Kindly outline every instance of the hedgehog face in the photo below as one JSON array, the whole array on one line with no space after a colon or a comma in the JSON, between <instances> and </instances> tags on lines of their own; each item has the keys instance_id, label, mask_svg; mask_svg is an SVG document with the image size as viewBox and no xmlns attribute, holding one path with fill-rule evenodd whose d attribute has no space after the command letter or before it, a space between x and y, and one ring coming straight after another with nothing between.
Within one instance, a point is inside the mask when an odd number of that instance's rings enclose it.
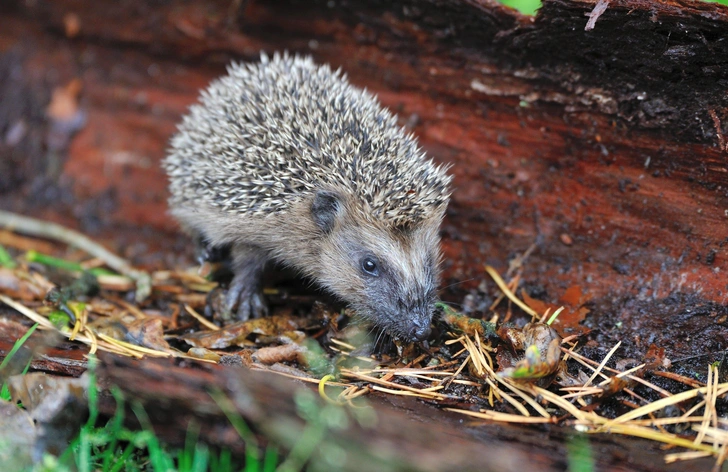
<instances>
[{"instance_id":1,"label":"hedgehog face","mask_svg":"<svg viewBox=\"0 0 728 472\"><path fill-rule=\"evenodd\" d=\"M425 341L429 335L436 296L435 255L423 248L414 249L408 240L395 240L377 244L373 248L362 238L353 244L351 255L353 264L357 264L358 275L362 282L363 288L361 296L353 295L357 300L352 305L359 314L398 338L408 341Z\"/></svg>"},{"instance_id":2,"label":"hedgehog face","mask_svg":"<svg viewBox=\"0 0 728 472\"><path fill-rule=\"evenodd\" d=\"M326 287L351 305L358 315L394 336L407 341L423 341L429 336L436 294L439 254L439 217L424 221L415 227L404 229L393 229L372 219L363 222L360 213L344 207L335 195L326 193L314 200L312 211L314 221L325 233L320 254L320 272L314 276Z\"/></svg>"}]
</instances>

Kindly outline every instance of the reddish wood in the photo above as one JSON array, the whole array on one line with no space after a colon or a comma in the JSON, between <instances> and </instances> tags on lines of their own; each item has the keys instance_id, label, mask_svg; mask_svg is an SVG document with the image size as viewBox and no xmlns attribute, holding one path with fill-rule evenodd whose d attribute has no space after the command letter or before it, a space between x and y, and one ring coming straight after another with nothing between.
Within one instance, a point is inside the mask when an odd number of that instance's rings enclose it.
<instances>
[{"instance_id":1,"label":"reddish wood","mask_svg":"<svg viewBox=\"0 0 728 472\"><path fill-rule=\"evenodd\" d=\"M18 353L14 356L9 367L2 375L12 375L20 373L25 367L28 360L32 355L31 369L35 371L78 377L86 370L87 364L84 356L88 353L88 349L75 343L63 341L56 336L37 330L29 338ZM10 308L3 306L0 309L0 359L4 359L14 346L16 340L20 339L31 326L27 321L19 315L10 314Z\"/></svg>"},{"instance_id":2,"label":"reddish wood","mask_svg":"<svg viewBox=\"0 0 728 472\"><path fill-rule=\"evenodd\" d=\"M534 21L487 0L345 1L341 2L281 0L248 2L242 11L229 10L234 1L162 2L59 0L15 1L0 5L0 93L21 98L0 109L0 129L4 133L22 117L29 128L24 138L13 148L0 135L0 173L14 177L0 182L0 206L77 226L141 264L156 268L189 261L189 246L166 213L165 177L158 166L175 125L201 89L232 60L255 60L260 50L301 52L344 69L353 82L376 93L421 140L423 146L437 161L452 163L456 188L444 227L445 277L444 299L460 303L468 290L480 301L494 292L488 281L485 294L477 288L484 279L483 264L493 264L503 273L512 257L537 244L523 271L524 286L535 296L554 303L569 287L580 286L591 310L584 323L593 329L590 339L604 347L623 340L622 356L640 358L653 342L663 348L678 373L700 372L728 346L728 285L728 152L724 146L728 128L728 43L723 39L728 23L727 7L685 0L612 0L591 31L583 31L595 1L548 0ZM66 85L73 77L82 79L81 104L88 119L66 148L48 153L45 108L54 87ZM65 29L76 18L79 31ZM680 363L681 357L703 355ZM48 175L39 185L38 174Z\"/></svg>"},{"instance_id":3,"label":"reddish wood","mask_svg":"<svg viewBox=\"0 0 728 472\"><path fill-rule=\"evenodd\" d=\"M87 124L72 140L62 174L82 227L93 229L123 225L140 225L173 233L176 225L165 215L165 178L158 165L175 125L200 88L221 72L230 59L255 59L260 49L299 51L344 68L354 83L370 88L410 126L436 160L452 163L456 189L444 228L446 284L472 290L483 278L484 262L503 269L509 258L536 243L538 248L526 264L524 278L553 301L570 286L580 285L595 308L615 310L614 301L639 297L664 301L677 290L699 295L695 303L725 303L728 298L724 274L728 252L728 190L726 162L710 113L712 109L725 129L727 104L720 78L728 75L726 46L719 33L726 24L726 7L692 2L613 1L590 32L583 31L591 2L548 1L535 21L488 2L357 2L330 9L325 2L250 1L237 27L228 2L186 3L89 2L64 0L17 5L4 16L13 20L0 34L5 49L19 49L23 68L33 91L81 77ZM66 220L56 204L45 213L24 201L14 208ZM81 29L72 39L64 38L64 23L71 14L78 18ZM671 302L649 306L654 313L672 308ZM159 240L147 234L139 239L152 246ZM123 247L135 239L133 235L115 241ZM701 349L719 350L726 346L721 341ZM462 291L444 297L460 303ZM690 343L679 354L695 351Z\"/></svg>"}]
</instances>

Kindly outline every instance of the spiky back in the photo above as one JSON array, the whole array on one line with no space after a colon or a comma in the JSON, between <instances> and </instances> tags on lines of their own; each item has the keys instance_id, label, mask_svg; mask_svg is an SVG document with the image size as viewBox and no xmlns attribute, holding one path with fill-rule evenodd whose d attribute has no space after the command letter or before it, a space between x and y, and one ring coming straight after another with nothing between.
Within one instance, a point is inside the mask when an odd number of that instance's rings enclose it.
<instances>
[{"instance_id":1,"label":"spiky back","mask_svg":"<svg viewBox=\"0 0 728 472\"><path fill-rule=\"evenodd\" d=\"M318 66L308 57L276 55L271 59L263 55L260 63L230 65L228 75L215 80L201 93L200 104L192 106L171 142L171 150L164 164L171 180L172 206L209 205L230 213L260 216L287 211L291 204L321 188L334 189L350 194L378 220L398 226L409 225L443 210L449 198L450 177L443 168L430 161L418 147L416 139L397 125L395 116L380 105L374 96L349 84L345 76L326 65Z\"/></svg>"}]
</instances>

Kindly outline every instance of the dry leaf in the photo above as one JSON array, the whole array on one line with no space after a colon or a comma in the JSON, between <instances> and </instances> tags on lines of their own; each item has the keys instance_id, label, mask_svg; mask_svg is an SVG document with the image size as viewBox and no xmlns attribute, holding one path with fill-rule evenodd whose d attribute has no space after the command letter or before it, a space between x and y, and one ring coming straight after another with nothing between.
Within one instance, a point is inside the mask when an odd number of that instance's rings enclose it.
<instances>
[{"instance_id":1,"label":"dry leaf","mask_svg":"<svg viewBox=\"0 0 728 472\"><path fill-rule=\"evenodd\" d=\"M3 426L0 430L12 432L10 440L17 441L16 435L23 434L19 441L25 444L31 452L32 461L39 461L46 452L57 455L65 450L85 419L88 412L86 396L89 381L87 373L79 378L58 377L36 372L27 374L11 376L8 380L9 389L14 402L21 402L34 427L34 431L22 427L21 434L12 429L3 420ZM3 462L3 470L21 470L7 467L7 463ZM11 406L18 409L16 405Z\"/></svg>"},{"instance_id":2,"label":"dry leaf","mask_svg":"<svg viewBox=\"0 0 728 472\"><path fill-rule=\"evenodd\" d=\"M195 347L202 347L210 349L223 349L232 346L244 346L247 337L252 334L272 336L278 335L290 331L300 329L307 320L288 316L271 316L260 318L232 324L222 329L215 331L202 331L184 335L179 338Z\"/></svg>"},{"instance_id":3,"label":"dry leaf","mask_svg":"<svg viewBox=\"0 0 728 472\"><path fill-rule=\"evenodd\" d=\"M665 357L665 348L656 346L655 344L651 344L644 358L645 368L648 371L665 368L669 368L671 364L670 360Z\"/></svg>"},{"instance_id":4,"label":"dry leaf","mask_svg":"<svg viewBox=\"0 0 728 472\"><path fill-rule=\"evenodd\" d=\"M557 371L561 355L560 347L561 339L557 332L549 326L543 323L528 323L523 329L509 328L501 330L503 339L507 341L514 351L524 351L523 357L510 368L499 362L501 368L497 374L519 380L536 380L549 376Z\"/></svg>"},{"instance_id":5,"label":"dry leaf","mask_svg":"<svg viewBox=\"0 0 728 472\"><path fill-rule=\"evenodd\" d=\"M194 347L187 350L187 355L195 358L215 361L216 362L220 362L222 356L218 354L213 351L203 348L198 348Z\"/></svg>"},{"instance_id":6,"label":"dry leaf","mask_svg":"<svg viewBox=\"0 0 728 472\"><path fill-rule=\"evenodd\" d=\"M158 318L134 320L128 327L125 339L134 344L141 346L166 352L172 351L164 336L162 320Z\"/></svg>"},{"instance_id":7,"label":"dry leaf","mask_svg":"<svg viewBox=\"0 0 728 472\"><path fill-rule=\"evenodd\" d=\"M80 112L79 109L78 100L82 87L81 81L74 77L66 86L56 87L53 92L51 100L46 110L48 117L55 121L66 122L72 122L76 121Z\"/></svg>"},{"instance_id":8,"label":"dry leaf","mask_svg":"<svg viewBox=\"0 0 728 472\"><path fill-rule=\"evenodd\" d=\"M481 338L485 338L495 334L494 324L459 313L449 307L445 307L442 315L440 319L449 327L455 331L473 337L477 336Z\"/></svg>"},{"instance_id":9,"label":"dry leaf","mask_svg":"<svg viewBox=\"0 0 728 472\"><path fill-rule=\"evenodd\" d=\"M38 434L38 428L34 423L29 413L11 402L0 400L0 423L2 427L0 431L0 461L3 465L4 470L29 470L33 463L33 457Z\"/></svg>"},{"instance_id":10,"label":"dry leaf","mask_svg":"<svg viewBox=\"0 0 728 472\"><path fill-rule=\"evenodd\" d=\"M12 298L24 301L35 301L42 300L47 292L47 288L40 285L34 281L27 278L20 278L21 272L12 269L0 268L0 292Z\"/></svg>"},{"instance_id":11,"label":"dry leaf","mask_svg":"<svg viewBox=\"0 0 728 472\"><path fill-rule=\"evenodd\" d=\"M293 343L276 346L266 347L259 349L251 355L254 361L269 365L282 362L297 362L301 365L307 365L306 357L308 350L303 346Z\"/></svg>"},{"instance_id":12,"label":"dry leaf","mask_svg":"<svg viewBox=\"0 0 728 472\"><path fill-rule=\"evenodd\" d=\"M563 309L551 326L563 337L574 335L583 335L590 331L590 330L581 324L590 310L582 305L588 301L582 293L581 287L577 286L570 286L559 299L559 304L554 304L535 299L529 296L525 290L521 290L521 296L526 304L539 313L542 314L548 310L552 314L562 306L565 308Z\"/></svg>"}]
</instances>

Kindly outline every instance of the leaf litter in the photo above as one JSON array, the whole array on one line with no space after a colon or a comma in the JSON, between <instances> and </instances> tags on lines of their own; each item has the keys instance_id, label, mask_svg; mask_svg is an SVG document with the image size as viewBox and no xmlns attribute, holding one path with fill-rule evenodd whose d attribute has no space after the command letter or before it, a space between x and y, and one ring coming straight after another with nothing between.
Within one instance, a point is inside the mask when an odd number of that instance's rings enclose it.
<instances>
[{"instance_id":1,"label":"leaf litter","mask_svg":"<svg viewBox=\"0 0 728 472\"><path fill-rule=\"evenodd\" d=\"M390 347L375 355L360 346L381 347L345 310L336 313L318 302L303 316L296 316L291 309L276 310L273 316L224 325L219 318L202 315L218 285L194 269L157 271L147 275L114 255L111 264L104 263L105 251L90 251L91 259L70 261L39 255L33 247L62 254L63 246L39 239L5 231L0 234L0 247L5 255L0 262L0 301L44 330L86 345L90 354L102 350L129 357L176 357L216 363L243 365L318 384L322 397L334 403L349 403L357 397L373 394L410 396L478 421L526 424L557 424L588 433L609 433L648 439L683 449L665 455L666 463L712 456L717 471L728 456L728 420L721 417L719 405L728 392L724 365L709 365L706 383L670 372L664 349L651 345L642 363L633 366L619 356L621 341L599 360L583 356L587 295L577 286L567 289L556 305L536 299L518 287L528 251L509 268L507 283L491 266L484 269L500 291L490 308L490 320L470 318L439 302L433 339L423 345L406 345L390 339ZM39 415L40 403L31 396L50 376L13 378L14 398L21 399L25 410L7 402L0 404L6 420L23 423L22 415ZM42 429L53 423L53 408L62 408L79 389L73 380L61 379L47 390L59 398L47 410L50 419L34 418ZM644 379L648 373L681 383L686 390L672 393ZM522 324L510 322L514 305L532 319ZM1 326L18 326L10 314L0 318ZM19 435L23 441L41 433L30 430ZM146 297L134 296L140 280ZM64 284L56 283L58 272L65 272ZM330 396L330 388L337 388L338 395ZM508 303L507 311L500 307L505 299ZM124 274L108 270L121 267ZM64 233L63 243L72 244Z\"/></svg>"}]
</instances>

